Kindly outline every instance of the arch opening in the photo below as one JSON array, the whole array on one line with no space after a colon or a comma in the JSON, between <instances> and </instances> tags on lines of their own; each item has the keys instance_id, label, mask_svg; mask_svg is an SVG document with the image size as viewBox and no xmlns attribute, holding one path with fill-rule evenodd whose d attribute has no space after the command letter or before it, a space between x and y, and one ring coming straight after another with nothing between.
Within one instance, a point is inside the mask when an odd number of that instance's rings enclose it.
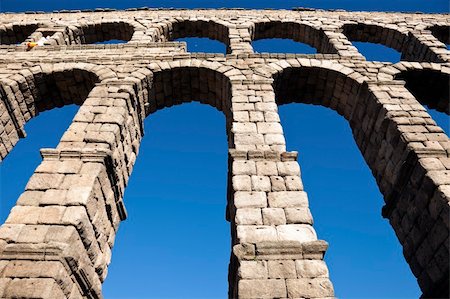
<instances>
[{"instance_id":1,"label":"arch opening","mask_svg":"<svg viewBox=\"0 0 450 299\"><path fill-rule=\"evenodd\" d=\"M436 70L426 69L410 69L399 73L394 78L406 81L405 86L416 98L420 103L438 111L450 114L449 107L449 99L450 97L448 85L450 81L450 75Z\"/></svg>"},{"instance_id":2,"label":"arch opening","mask_svg":"<svg viewBox=\"0 0 450 299\"><path fill-rule=\"evenodd\" d=\"M277 53L305 54L313 54L318 53L316 49L304 43L297 42L293 40L289 39L276 38L272 38L268 39L260 39L251 43L255 52L260 53L268 52Z\"/></svg>"},{"instance_id":3,"label":"arch opening","mask_svg":"<svg viewBox=\"0 0 450 299\"><path fill-rule=\"evenodd\" d=\"M123 44L127 43L127 41L118 39L111 39L107 40L93 43L96 44L100 45L104 44L102 45L115 44Z\"/></svg>"},{"instance_id":4,"label":"arch opening","mask_svg":"<svg viewBox=\"0 0 450 299\"><path fill-rule=\"evenodd\" d=\"M349 120L353 109L357 103L357 99L360 89L367 89L367 87L359 84L354 80L338 72L316 67L306 67L304 68L288 68L275 75L273 84L275 92L277 104L280 105L291 103L306 103L325 106L337 111L341 115Z\"/></svg>"},{"instance_id":5,"label":"arch opening","mask_svg":"<svg viewBox=\"0 0 450 299\"><path fill-rule=\"evenodd\" d=\"M0 105L4 111L0 124L5 134L2 137L2 144L0 144L0 157L5 158L19 140L21 138L25 137L25 132L24 127L29 120L34 117L45 111L73 104L78 105L82 104L99 79L94 73L81 69L70 69L52 72L42 72L42 69L33 73L37 68L33 68L10 78L0 86L1 101Z\"/></svg>"},{"instance_id":6,"label":"arch opening","mask_svg":"<svg viewBox=\"0 0 450 299\"><path fill-rule=\"evenodd\" d=\"M401 58L398 60L403 59L407 56L408 42L409 39L407 34L404 34L394 29L390 28L383 27L378 25L370 24L359 23L357 24L346 24L342 27L343 33L351 42L360 42L367 43L380 44L390 48L396 51L401 54ZM362 45L354 44L359 50Z\"/></svg>"},{"instance_id":7,"label":"arch opening","mask_svg":"<svg viewBox=\"0 0 450 299\"><path fill-rule=\"evenodd\" d=\"M314 220L314 226L319 236L331 244L325 256L337 297L347 298L358 297L365 292L379 298L390 297L420 297L420 292L415 279L404 260L401 247L394 233L387 222L380 217L380 210L383 204L383 199L374 179L354 141L348 122L331 109L321 106L292 102L278 107L288 150L298 150L304 188L308 193L310 207ZM389 286L381 289L380 285ZM390 269L387 274L385 269ZM359 266L364 263L364 267Z\"/></svg>"},{"instance_id":8,"label":"arch opening","mask_svg":"<svg viewBox=\"0 0 450 299\"><path fill-rule=\"evenodd\" d=\"M174 41L181 42L186 42L187 46L187 51L195 53L220 53L227 54L227 46L224 44L216 40L208 38L194 37L187 37L185 38L179 38Z\"/></svg>"},{"instance_id":9,"label":"arch opening","mask_svg":"<svg viewBox=\"0 0 450 299\"><path fill-rule=\"evenodd\" d=\"M270 21L272 22L263 22L255 23L251 30L251 35L253 43L258 48L257 40L280 39L285 39L310 46L297 49L297 53L311 54L316 52L326 54L336 54L337 50L333 46L323 30L320 30L304 24L292 22ZM308 47L314 48L312 50Z\"/></svg>"},{"instance_id":10,"label":"arch opening","mask_svg":"<svg viewBox=\"0 0 450 299\"><path fill-rule=\"evenodd\" d=\"M188 42L188 50L196 49L195 42L206 43L207 39L217 41L223 44L226 49L225 51L221 50L220 52L231 53L230 44L229 31L228 27L222 24L212 21L196 20L198 21L183 20L185 21L174 22L171 29L168 33L167 39L173 41L184 41ZM204 52L212 52L212 49L208 49L207 44L201 48L207 51L201 51ZM197 39L189 39L192 38L202 38L201 42ZM217 45L213 48L216 49Z\"/></svg>"},{"instance_id":11,"label":"arch opening","mask_svg":"<svg viewBox=\"0 0 450 299\"><path fill-rule=\"evenodd\" d=\"M0 175L1 193L2 197L0 200L0 225L4 223L10 211L25 188L28 180L42 160L39 152L41 148L54 148L58 143L65 131L69 126L78 109L77 105L68 105L61 108L46 111L25 124L25 129L27 132L27 138L20 140L5 159L0 164Z\"/></svg>"},{"instance_id":12,"label":"arch opening","mask_svg":"<svg viewBox=\"0 0 450 299\"><path fill-rule=\"evenodd\" d=\"M450 44L450 26L446 26L436 25L426 29L430 30L433 35L434 36L440 41L446 45L449 50Z\"/></svg>"},{"instance_id":13,"label":"arch opening","mask_svg":"<svg viewBox=\"0 0 450 299\"><path fill-rule=\"evenodd\" d=\"M153 87L150 91L146 114L154 113L157 110L187 102L199 101L201 103L209 105L224 113L227 119L231 118L231 84L229 79L221 73L204 67L175 67L175 68L158 71L153 74Z\"/></svg>"},{"instance_id":14,"label":"arch opening","mask_svg":"<svg viewBox=\"0 0 450 299\"><path fill-rule=\"evenodd\" d=\"M401 59L401 53L394 49L381 44L366 42L351 42L365 58L370 61L381 61L395 63L399 62Z\"/></svg>"},{"instance_id":15,"label":"arch opening","mask_svg":"<svg viewBox=\"0 0 450 299\"><path fill-rule=\"evenodd\" d=\"M34 104L37 113L57 107L61 107L70 104L81 105L88 96L89 92L92 90L96 83L100 81L97 75L88 71L80 69L70 69L59 72L47 73L39 73L34 76L36 89L32 89L31 92L34 99Z\"/></svg>"},{"instance_id":16,"label":"arch opening","mask_svg":"<svg viewBox=\"0 0 450 299\"><path fill-rule=\"evenodd\" d=\"M23 42L38 28L38 24L18 25L14 24L5 25L0 27L0 45L12 45L19 44Z\"/></svg>"},{"instance_id":17,"label":"arch opening","mask_svg":"<svg viewBox=\"0 0 450 299\"><path fill-rule=\"evenodd\" d=\"M108 296L109 286L118 283L123 283L124 277L135 277L137 271L144 270L141 281L134 279L129 284L137 283L131 292L148 293L150 288L152 294L162 297L167 296L167 287L173 283L173 269L167 268L167 264L176 262L179 266L178 273L183 277L182 286L173 291L170 295L200 297L223 297L227 291L227 268L230 252L229 224L224 219L224 210L226 206L227 146L225 142L223 117L218 118L210 112L211 108L201 104L206 104L222 112L226 120L226 127L230 121L231 85L228 77L217 71L203 67L174 67L153 72L153 78L146 105L146 114L145 125L147 133L142 142L138 159L125 194L125 200L129 217L123 224L116 239L118 245L114 248L113 261L107 278L104 285L104 294ZM148 254L149 248L158 259L148 259L155 275L151 280L156 283L148 284L149 276L144 266L138 269L124 257L132 250L142 250L142 254ZM170 253L182 246L189 260ZM135 232L144 229L146 234L150 232L153 238L143 238ZM206 288L198 281L211 280L211 287ZM205 270L191 276L193 267ZM130 296L130 289L125 289L123 296ZM146 197L151 197L152 201L143 201L142 194ZM160 169L160 171L148 173L148 169ZM139 211L146 211L149 207L149 212L144 215ZM209 257L205 261L205 252ZM165 277L172 277L169 282ZM128 245L133 249L124 248Z\"/></svg>"},{"instance_id":18,"label":"arch opening","mask_svg":"<svg viewBox=\"0 0 450 299\"><path fill-rule=\"evenodd\" d=\"M153 73L153 86L149 92L149 99L146 105L146 116L160 109L184 103L197 101L203 104L209 105L224 113L226 121L226 126L230 147L232 144L232 137L230 131L232 121L231 108L231 83L228 77L221 73L205 67L176 67L159 71Z\"/></svg>"},{"instance_id":19,"label":"arch opening","mask_svg":"<svg viewBox=\"0 0 450 299\"><path fill-rule=\"evenodd\" d=\"M386 165L383 150L379 151L381 140L371 138L378 116L378 112L374 113L374 101L370 100L373 96L365 83L360 83L344 74L333 70L316 67L306 67L294 68L290 67L284 70L274 76L274 88L277 105L282 105L294 103L310 104L317 105L333 109L347 120L348 124L336 124L337 127L350 133L348 125L356 143L371 171L381 192L385 197L390 193L390 184L395 184L385 177L384 170ZM297 126L294 133L286 133L287 145L289 145L290 139L297 139L300 150L304 147L309 148L299 137L293 135L312 135L311 139L320 134L310 128L319 127L323 124L314 125L314 119L302 126L309 131L300 133ZM324 158L316 161L317 165L311 165L309 160L309 168L327 168L327 174L315 174L317 182L326 182L325 178L330 176L330 172L337 176L341 176L343 172L352 175L361 170L356 168L343 171L322 165ZM330 187L330 185L315 187L312 179L307 178L305 182L306 188L311 194L311 206L324 207L327 203L314 203L314 194L318 194L317 198L330 199L325 195L321 194L324 188ZM337 248L335 254L331 247L328 252L330 268L340 277L346 277L353 276L344 274L345 271L352 271L344 264L339 270L339 258L332 255L339 253L341 249ZM322 233L320 228L335 224L326 222L332 220L331 216L322 218L323 224L315 222L315 226L319 234L325 236L334 243L348 244L343 232L343 239L335 239L339 236L328 236L325 228ZM324 151L323 155L333 155L327 151L333 151L336 155L334 159L341 159L339 154L343 149L342 138L352 139L348 136L339 138L334 142L330 139L330 144L322 145ZM378 215L383 202L381 194L373 191L377 189L367 170L363 174L358 174L356 180L364 177L372 182L371 190L366 192L370 194L378 194L374 198L376 202L372 204L377 206ZM373 218L366 218L367 221L378 224L381 231L386 230L386 223L381 221L381 217L375 220L375 213L361 210L361 213L372 214ZM305 121L311 116L316 120L331 116L305 109L309 111L304 115ZM410 272L405 269L406 263L398 266L399 272L408 274L412 278L406 283L414 285L415 281ZM394 237L389 241L393 247L391 249L397 256L401 254L401 249L395 243ZM352 190L352 182L349 178L349 185L345 187L340 184L340 188L346 188L349 198L355 194ZM341 212L346 211L350 214L355 212L355 207L344 207ZM282 122L288 112L280 107ZM375 250L372 257L374 266L379 255ZM339 279L335 279L336 294L339 294ZM311 142L313 149L307 149L316 153L318 145ZM322 219L320 212L315 211L316 219ZM335 218L337 206L330 212ZM352 163L359 158L348 157ZM304 172L303 176L308 177L308 173ZM380 273L379 280L385 275ZM346 157L348 149L342 155ZM359 159L360 166L364 159ZM367 185L367 180L360 183ZM294 115L298 119L302 119L298 115ZM357 152L354 147L350 151ZM393 279L385 282L390 284ZM311 187L308 190L308 180ZM351 167L347 164L342 167ZM333 280L333 271L330 276ZM413 290L418 291L416 286ZM311 155L309 159L314 159ZM314 174L315 170L310 170ZM355 248L363 245L359 244ZM360 253L355 253L356 257ZM346 290L351 294L351 290Z\"/></svg>"},{"instance_id":20,"label":"arch opening","mask_svg":"<svg viewBox=\"0 0 450 299\"><path fill-rule=\"evenodd\" d=\"M80 27L78 31L74 34L76 42L83 44L92 44L111 43L111 41L115 41L112 43L126 43L131 40L133 35L135 31L134 27L130 24L126 22L119 21L117 22L105 22L93 24L86 24Z\"/></svg>"},{"instance_id":21,"label":"arch opening","mask_svg":"<svg viewBox=\"0 0 450 299\"><path fill-rule=\"evenodd\" d=\"M182 103L184 104L158 111L145 119L146 134L142 141L139 154L124 199L129 217L120 226L113 251L111 264L103 288L104 296L135 297L151 294L155 297L204 298L216 298L227 297L227 269L230 252L230 227L223 217L226 203L227 147L224 129L224 116L211 107L197 103ZM119 291L113 286L119 283L127 285ZM167 267L168 264L177 265L175 277L173 267ZM142 255L155 257L142 260ZM173 288L173 280L177 281L177 288ZM194 276L191 269L196 269Z\"/></svg>"}]
</instances>

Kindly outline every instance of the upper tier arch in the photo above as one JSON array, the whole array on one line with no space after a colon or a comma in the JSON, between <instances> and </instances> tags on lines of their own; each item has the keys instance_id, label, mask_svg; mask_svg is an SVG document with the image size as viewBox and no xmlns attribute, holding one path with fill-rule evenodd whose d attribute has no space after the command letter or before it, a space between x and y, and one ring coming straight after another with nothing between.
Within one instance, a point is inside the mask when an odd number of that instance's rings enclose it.
<instances>
[{"instance_id":1,"label":"upper tier arch","mask_svg":"<svg viewBox=\"0 0 450 299\"><path fill-rule=\"evenodd\" d=\"M288 21L264 21L262 22L255 22L249 27L252 40L256 40L272 38L278 38L291 39L297 42L304 43L316 49L318 53L329 54L334 54L338 53L326 34L322 29L313 27L313 26L305 23Z\"/></svg>"},{"instance_id":2,"label":"upper tier arch","mask_svg":"<svg viewBox=\"0 0 450 299\"><path fill-rule=\"evenodd\" d=\"M192 37L202 37L216 40L224 44L227 48L226 52L230 54L230 34L229 23L219 20L204 18L188 19L190 18L184 18L182 19L173 19L162 21L157 27L158 33L154 40L171 41L181 38Z\"/></svg>"},{"instance_id":3,"label":"upper tier arch","mask_svg":"<svg viewBox=\"0 0 450 299\"><path fill-rule=\"evenodd\" d=\"M202 60L192 59L188 61L178 61L163 63L153 63L148 67L153 73L153 83L151 88L147 105L147 115L152 113L157 110L186 102L197 101L211 106L223 112L227 118L231 118L231 81L246 79L240 70L220 63Z\"/></svg>"},{"instance_id":4,"label":"upper tier arch","mask_svg":"<svg viewBox=\"0 0 450 299\"><path fill-rule=\"evenodd\" d=\"M106 67L83 63L77 63L69 64L62 63L58 64L38 64L15 73L11 74L5 74L0 77L0 108L3 112L1 126L6 129L7 135L3 137L4 150L0 151L3 159L11 150L20 138L25 137L24 125L31 119L36 116L41 112L66 105L74 104L81 105L87 97L96 84L103 80L117 78L116 74Z\"/></svg>"},{"instance_id":5,"label":"upper tier arch","mask_svg":"<svg viewBox=\"0 0 450 299\"><path fill-rule=\"evenodd\" d=\"M0 25L0 45L12 45L19 44L25 41L35 30L39 28L39 23L9 23L11 24Z\"/></svg>"},{"instance_id":6,"label":"upper tier arch","mask_svg":"<svg viewBox=\"0 0 450 299\"><path fill-rule=\"evenodd\" d=\"M441 61L441 60L426 43L416 36L407 28L389 24L390 25L374 22L367 23L361 22L355 23L345 23L342 27L343 34L351 41L367 42L385 45L401 53L401 60L414 61L423 61L426 57L430 56L433 61ZM431 55L427 53L432 53L433 55Z\"/></svg>"}]
</instances>

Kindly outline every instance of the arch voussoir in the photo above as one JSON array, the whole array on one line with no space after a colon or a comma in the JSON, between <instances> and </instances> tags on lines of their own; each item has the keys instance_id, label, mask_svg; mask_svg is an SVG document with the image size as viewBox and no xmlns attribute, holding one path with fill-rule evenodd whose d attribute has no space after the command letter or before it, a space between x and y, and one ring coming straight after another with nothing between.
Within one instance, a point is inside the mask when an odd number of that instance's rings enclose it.
<instances>
[{"instance_id":1,"label":"arch voussoir","mask_svg":"<svg viewBox=\"0 0 450 299\"><path fill-rule=\"evenodd\" d=\"M49 64L38 64L31 67L21 69L16 73L5 76L0 79L2 102L4 116L2 126L7 128L6 133L3 137L3 159L9 153L20 138L25 137L25 133L24 126L30 119L38 115L40 112L69 104L74 104L81 105L96 82L108 80L114 80L118 77L110 68L103 66L96 66L92 64L82 63L61 63Z\"/></svg>"}]
</instances>

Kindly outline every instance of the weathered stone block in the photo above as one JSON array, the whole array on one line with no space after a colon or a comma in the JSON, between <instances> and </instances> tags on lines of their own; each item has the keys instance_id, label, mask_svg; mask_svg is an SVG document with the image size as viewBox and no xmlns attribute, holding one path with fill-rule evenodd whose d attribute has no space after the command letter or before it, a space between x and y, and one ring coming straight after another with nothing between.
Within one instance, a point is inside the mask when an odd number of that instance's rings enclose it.
<instances>
[{"instance_id":1,"label":"weathered stone block","mask_svg":"<svg viewBox=\"0 0 450 299\"><path fill-rule=\"evenodd\" d=\"M7 289L8 283L12 280L8 278L0 278L0 296L3 298L5 298L6 294L5 296L5 290Z\"/></svg>"},{"instance_id":2,"label":"weathered stone block","mask_svg":"<svg viewBox=\"0 0 450 299\"><path fill-rule=\"evenodd\" d=\"M291 298L314 298L333 297L334 295L333 287L329 279L325 278L318 278L314 279L304 278L297 279L287 279L286 281L288 297Z\"/></svg>"},{"instance_id":3,"label":"weathered stone block","mask_svg":"<svg viewBox=\"0 0 450 299\"><path fill-rule=\"evenodd\" d=\"M65 190L53 189L50 189L46 190L42 197L41 196L40 203L42 205L64 205L67 191Z\"/></svg>"},{"instance_id":4,"label":"weathered stone block","mask_svg":"<svg viewBox=\"0 0 450 299\"><path fill-rule=\"evenodd\" d=\"M4 240L9 242L17 240L18 237L22 229L25 225L26 224L3 224L0 228L0 240Z\"/></svg>"},{"instance_id":5,"label":"weathered stone block","mask_svg":"<svg viewBox=\"0 0 450 299\"><path fill-rule=\"evenodd\" d=\"M253 280L241 279L238 284L238 290L239 298L261 298L259 299L267 298L282 298L286 297L286 286L284 280L276 279L263 279Z\"/></svg>"},{"instance_id":6,"label":"weathered stone block","mask_svg":"<svg viewBox=\"0 0 450 299\"><path fill-rule=\"evenodd\" d=\"M248 122L250 120L249 116L249 112L247 111L235 111L233 114L235 123L236 122Z\"/></svg>"},{"instance_id":7,"label":"weathered stone block","mask_svg":"<svg viewBox=\"0 0 450 299\"><path fill-rule=\"evenodd\" d=\"M271 176L270 179L271 181L272 191L284 191L286 190L286 186L283 177L279 176Z\"/></svg>"},{"instance_id":8,"label":"weathered stone block","mask_svg":"<svg viewBox=\"0 0 450 299\"><path fill-rule=\"evenodd\" d=\"M311 224L312 226L313 221L310 209L305 207L306 208L285 208L285 212L286 218L287 223Z\"/></svg>"},{"instance_id":9,"label":"weathered stone block","mask_svg":"<svg viewBox=\"0 0 450 299\"><path fill-rule=\"evenodd\" d=\"M40 200L44 194L45 191L24 191L20 196L17 202L17 205L31 206L35 206L39 205L40 201Z\"/></svg>"},{"instance_id":10,"label":"weathered stone block","mask_svg":"<svg viewBox=\"0 0 450 299\"><path fill-rule=\"evenodd\" d=\"M282 128L280 123L276 122L258 122L257 125L258 133L267 134L267 133L272 134L282 134L283 132Z\"/></svg>"},{"instance_id":11,"label":"weathered stone block","mask_svg":"<svg viewBox=\"0 0 450 299\"><path fill-rule=\"evenodd\" d=\"M287 161L285 162L277 162L277 166L278 172L280 176L300 176L300 168L298 162L294 161Z\"/></svg>"},{"instance_id":12,"label":"weathered stone block","mask_svg":"<svg viewBox=\"0 0 450 299\"><path fill-rule=\"evenodd\" d=\"M240 259L249 259L254 260L255 258L255 245L250 243L242 243L234 245L232 251L235 256Z\"/></svg>"},{"instance_id":13,"label":"weathered stone block","mask_svg":"<svg viewBox=\"0 0 450 299\"><path fill-rule=\"evenodd\" d=\"M18 237L16 241L18 243L40 243L44 242L49 226L47 225L27 225L22 228Z\"/></svg>"},{"instance_id":14,"label":"weathered stone block","mask_svg":"<svg viewBox=\"0 0 450 299\"><path fill-rule=\"evenodd\" d=\"M42 208L35 206L16 206L14 207L13 207L5 223L26 224L37 224L39 218L42 211Z\"/></svg>"},{"instance_id":15,"label":"weathered stone block","mask_svg":"<svg viewBox=\"0 0 450 299\"><path fill-rule=\"evenodd\" d=\"M259 145L264 144L264 137L262 134L250 133L236 133L234 136L236 145Z\"/></svg>"},{"instance_id":16,"label":"weathered stone block","mask_svg":"<svg viewBox=\"0 0 450 299\"><path fill-rule=\"evenodd\" d=\"M251 179L252 190L255 191L271 191L271 187L270 178L266 176L252 176Z\"/></svg>"},{"instance_id":17,"label":"weathered stone block","mask_svg":"<svg viewBox=\"0 0 450 299\"><path fill-rule=\"evenodd\" d=\"M285 143L285 139L283 135L281 134L265 134L264 136L267 144L277 144L284 145Z\"/></svg>"},{"instance_id":18,"label":"weathered stone block","mask_svg":"<svg viewBox=\"0 0 450 299\"><path fill-rule=\"evenodd\" d=\"M272 192L268 194L268 202L270 207L286 208L293 207L308 207L308 200L306 192L298 191L282 191L280 192Z\"/></svg>"},{"instance_id":19,"label":"weathered stone block","mask_svg":"<svg viewBox=\"0 0 450 299\"><path fill-rule=\"evenodd\" d=\"M255 133L257 132L256 128L256 124L251 122L234 122L233 125L232 131L235 133Z\"/></svg>"},{"instance_id":20,"label":"weathered stone block","mask_svg":"<svg viewBox=\"0 0 450 299\"><path fill-rule=\"evenodd\" d=\"M73 159L74 160L54 161L49 160L49 161L45 160L37 167L36 172L43 173L52 173L71 174L78 173L80 170L82 165L82 161Z\"/></svg>"},{"instance_id":21,"label":"weathered stone block","mask_svg":"<svg viewBox=\"0 0 450 299\"><path fill-rule=\"evenodd\" d=\"M278 174L276 163L277 162L269 161L257 161L256 163L257 175L266 176L277 176Z\"/></svg>"},{"instance_id":22,"label":"weathered stone block","mask_svg":"<svg viewBox=\"0 0 450 299\"><path fill-rule=\"evenodd\" d=\"M70 187L66 194L65 203L68 205L87 205L92 191L92 187L86 186L87 187L79 186L73 186L75 187Z\"/></svg>"},{"instance_id":23,"label":"weathered stone block","mask_svg":"<svg viewBox=\"0 0 450 299\"><path fill-rule=\"evenodd\" d=\"M60 223L63 216L66 210L66 207L62 206L46 206L39 209L41 209L41 210L38 221L39 224L56 224Z\"/></svg>"},{"instance_id":24,"label":"weathered stone block","mask_svg":"<svg viewBox=\"0 0 450 299\"><path fill-rule=\"evenodd\" d=\"M252 175L256 174L256 163L253 161L234 161L232 165L233 173L235 175Z\"/></svg>"},{"instance_id":25,"label":"weathered stone block","mask_svg":"<svg viewBox=\"0 0 450 299\"><path fill-rule=\"evenodd\" d=\"M276 260L274 261L268 261L268 268L269 278L296 278L297 276L295 268L295 262L292 260Z\"/></svg>"},{"instance_id":26,"label":"weathered stone block","mask_svg":"<svg viewBox=\"0 0 450 299\"><path fill-rule=\"evenodd\" d=\"M35 173L30 179L27 184L26 186L26 190L38 190L57 189L61 184L62 183L65 176L62 174L50 173L52 174L44 173Z\"/></svg>"},{"instance_id":27,"label":"weathered stone block","mask_svg":"<svg viewBox=\"0 0 450 299\"><path fill-rule=\"evenodd\" d=\"M263 223L261 212L261 208L239 208L241 209L237 209L235 219L236 224L253 225L262 225Z\"/></svg>"},{"instance_id":28,"label":"weathered stone block","mask_svg":"<svg viewBox=\"0 0 450 299\"><path fill-rule=\"evenodd\" d=\"M318 240L315 231L311 225L303 224L289 224L287 225L283 225L277 226L277 231L279 240L293 241L304 242L308 242Z\"/></svg>"},{"instance_id":29,"label":"weathered stone block","mask_svg":"<svg viewBox=\"0 0 450 299\"><path fill-rule=\"evenodd\" d=\"M249 113L250 121L253 122L263 122L264 120L264 116L263 112L259 111L250 111Z\"/></svg>"},{"instance_id":30,"label":"weathered stone block","mask_svg":"<svg viewBox=\"0 0 450 299\"><path fill-rule=\"evenodd\" d=\"M249 192L239 191L234 193L234 205L238 208L262 208L267 206L267 202L266 195L264 192Z\"/></svg>"},{"instance_id":31,"label":"weathered stone block","mask_svg":"<svg viewBox=\"0 0 450 299\"><path fill-rule=\"evenodd\" d=\"M303 190L303 184L299 176L286 176L285 179L286 189L289 191L299 191Z\"/></svg>"},{"instance_id":32,"label":"weathered stone block","mask_svg":"<svg viewBox=\"0 0 450 299\"><path fill-rule=\"evenodd\" d=\"M277 241L277 231L275 227L269 226L265 226L259 225L261 226L237 225L237 237L240 243L255 243L267 241Z\"/></svg>"},{"instance_id":33,"label":"weathered stone block","mask_svg":"<svg viewBox=\"0 0 450 299\"><path fill-rule=\"evenodd\" d=\"M265 225L279 225L286 224L286 219L284 210L281 208L263 208L262 211L263 221Z\"/></svg>"},{"instance_id":34,"label":"weathered stone block","mask_svg":"<svg viewBox=\"0 0 450 299\"><path fill-rule=\"evenodd\" d=\"M50 298L55 299L65 299L66 297L54 279L50 278L31 278L27 279L15 279L9 282L6 289L4 293L6 298L25 298L46 299Z\"/></svg>"},{"instance_id":35,"label":"weathered stone block","mask_svg":"<svg viewBox=\"0 0 450 299\"><path fill-rule=\"evenodd\" d=\"M328 274L328 269L324 261L320 260L296 260L295 263L298 277L305 278L307 278L328 277L329 273Z\"/></svg>"},{"instance_id":36,"label":"weathered stone block","mask_svg":"<svg viewBox=\"0 0 450 299\"><path fill-rule=\"evenodd\" d=\"M249 175L234 175L232 179L233 189L236 191L251 191L252 189L252 181ZM262 191L260 190L255 190L258 191Z\"/></svg>"},{"instance_id":37,"label":"weathered stone block","mask_svg":"<svg viewBox=\"0 0 450 299\"><path fill-rule=\"evenodd\" d=\"M248 279L267 279L268 276L267 263L266 261L241 261L240 264L238 273L241 278Z\"/></svg>"}]
</instances>

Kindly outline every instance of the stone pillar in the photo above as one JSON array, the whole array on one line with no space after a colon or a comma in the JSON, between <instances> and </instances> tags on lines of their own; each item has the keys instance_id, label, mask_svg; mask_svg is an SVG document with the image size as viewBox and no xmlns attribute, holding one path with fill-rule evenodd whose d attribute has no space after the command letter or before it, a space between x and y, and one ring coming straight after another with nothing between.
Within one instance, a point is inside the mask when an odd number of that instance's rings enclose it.
<instances>
[{"instance_id":1,"label":"stone pillar","mask_svg":"<svg viewBox=\"0 0 450 299\"><path fill-rule=\"evenodd\" d=\"M361 148L365 159L371 168L386 202L382 212L383 216L388 219L403 247L403 253L417 279L425 298L447 298L449 293L449 246L450 176L450 167L449 163L450 143L448 138L431 118L422 105L398 82L388 82L383 84L369 84L369 89L376 98L370 101L367 109L375 111L372 128L367 131L371 142L363 143L363 139L356 138L359 144L364 144ZM362 135L354 131L355 136Z\"/></svg>"},{"instance_id":2,"label":"stone pillar","mask_svg":"<svg viewBox=\"0 0 450 299\"><path fill-rule=\"evenodd\" d=\"M110 151L88 150L63 151L47 149L41 151L43 161L36 170L9 216L4 225L0 227L0 279L1 283L0 292L2 298L101 298L101 283L106 276L115 234L120 221L126 218L126 213L118 191L117 181Z\"/></svg>"},{"instance_id":3,"label":"stone pillar","mask_svg":"<svg viewBox=\"0 0 450 299\"><path fill-rule=\"evenodd\" d=\"M120 221L126 219L126 212L122 201L123 193L133 166L143 132L142 121L145 114L143 103L145 79L140 80L135 77L147 77L137 73L127 81L116 81L97 85L79 110L68 130L63 136L57 149L46 149L41 151L43 161L35 171L4 225L0 226L0 298L102 298L101 285L107 274L107 268L111 259L111 250Z\"/></svg>"},{"instance_id":4,"label":"stone pillar","mask_svg":"<svg viewBox=\"0 0 450 299\"><path fill-rule=\"evenodd\" d=\"M229 177L227 219L231 222L232 242L232 250L229 271L229 298L321 298L334 297L333 287L328 277L328 270L323 258L328 245L325 241L318 240L312 224L312 218L308 205L308 199L300 177L300 168L297 162L297 152L286 152L284 139L271 82L262 80L242 84L232 83L232 99L233 121L231 132L234 146L230 151L229 162Z\"/></svg>"},{"instance_id":5,"label":"stone pillar","mask_svg":"<svg viewBox=\"0 0 450 299\"><path fill-rule=\"evenodd\" d=\"M430 31L426 30L414 30L408 33L408 40L405 46L404 52L402 56L402 60L410 61L431 62L448 62L450 59L450 52L445 45L432 35Z\"/></svg>"},{"instance_id":6,"label":"stone pillar","mask_svg":"<svg viewBox=\"0 0 450 299\"><path fill-rule=\"evenodd\" d=\"M328 276L328 269L323 259L328 243L317 238L308 204L307 194L303 189L296 152L285 152L251 150L247 151L230 151L230 175L231 183L229 212L232 228L232 253L229 277L230 288L229 293L230 298L319 298L334 297L333 288Z\"/></svg>"},{"instance_id":7,"label":"stone pillar","mask_svg":"<svg viewBox=\"0 0 450 299\"><path fill-rule=\"evenodd\" d=\"M342 57L349 58L353 60L365 60L365 58L345 35L342 33L340 28L336 28L330 27L332 28L324 28L324 33L327 37L330 43L336 50L339 56Z\"/></svg>"},{"instance_id":8,"label":"stone pillar","mask_svg":"<svg viewBox=\"0 0 450 299\"><path fill-rule=\"evenodd\" d=\"M229 31L229 38L230 42L229 46L231 54L253 54L254 52L251 43L252 42L250 34L248 27L248 24L230 24Z\"/></svg>"}]
</instances>

